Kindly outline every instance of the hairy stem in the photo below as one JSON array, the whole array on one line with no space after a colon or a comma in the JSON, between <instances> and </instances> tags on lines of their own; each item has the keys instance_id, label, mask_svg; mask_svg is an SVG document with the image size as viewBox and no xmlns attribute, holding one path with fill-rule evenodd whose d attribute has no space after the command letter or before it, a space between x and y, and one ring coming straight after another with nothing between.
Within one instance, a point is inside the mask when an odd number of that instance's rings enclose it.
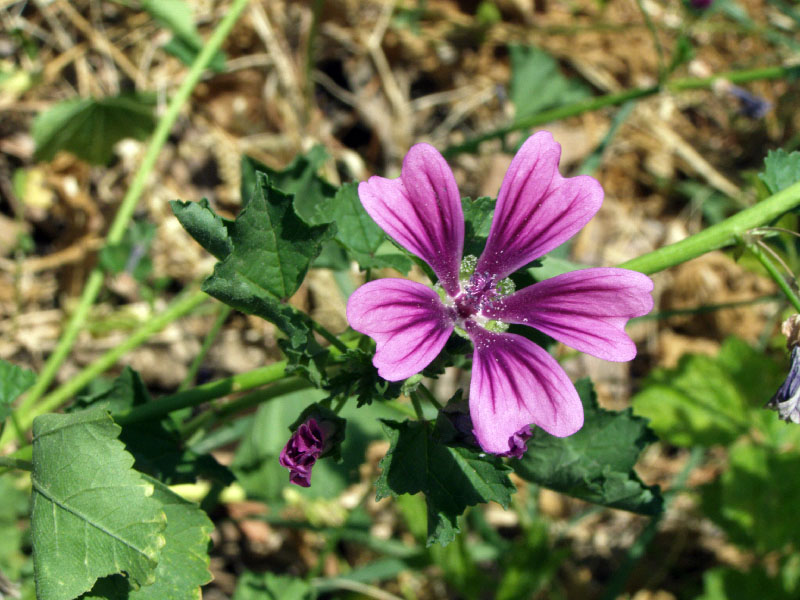
<instances>
[{"instance_id":1,"label":"hairy stem","mask_svg":"<svg viewBox=\"0 0 800 600\"><path fill-rule=\"evenodd\" d=\"M590 98L541 112L519 120L511 124L474 137L459 145L451 146L444 150L443 155L449 158L465 152L476 152L480 144L486 141L503 137L512 132L524 130L584 113L615 105L623 104L628 101L653 95L663 91L677 92L687 90L711 88L715 81L723 79L736 84L765 79L776 79L795 76L798 71L798 67L771 66L746 70L726 72L709 77L699 78L680 78L665 82L661 85L644 88L637 88Z\"/></svg>"},{"instance_id":2,"label":"hairy stem","mask_svg":"<svg viewBox=\"0 0 800 600\"><path fill-rule=\"evenodd\" d=\"M765 225L800 204L800 182L793 185L734 215L702 231L676 243L666 246L623 263L617 266L649 274L655 273L687 261L711 251L735 244L750 229Z\"/></svg>"},{"instance_id":3,"label":"hairy stem","mask_svg":"<svg viewBox=\"0 0 800 600\"><path fill-rule=\"evenodd\" d=\"M769 258L761 247L756 243L749 243L747 246L748 250L756 257L790 302L794 307L796 311L800 312L800 299L783 276L775 265Z\"/></svg>"},{"instance_id":4,"label":"hairy stem","mask_svg":"<svg viewBox=\"0 0 800 600\"><path fill-rule=\"evenodd\" d=\"M198 405L233 393L246 391L272 383L284 378L286 374L287 361L284 360L250 371L212 382L181 392L168 396L163 397L153 402L135 407L128 412L115 417L116 421L121 425L160 418L173 411Z\"/></svg>"},{"instance_id":5,"label":"hairy stem","mask_svg":"<svg viewBox=\"0 0 800 600\"><path fill-rule=\"evenodd\" d=\"M0 457L0 467L4 468L8 470L15 469L29 471L33 471L33 466L32 462L24 460L7 457Z\"/></svg>"}]
</instances>

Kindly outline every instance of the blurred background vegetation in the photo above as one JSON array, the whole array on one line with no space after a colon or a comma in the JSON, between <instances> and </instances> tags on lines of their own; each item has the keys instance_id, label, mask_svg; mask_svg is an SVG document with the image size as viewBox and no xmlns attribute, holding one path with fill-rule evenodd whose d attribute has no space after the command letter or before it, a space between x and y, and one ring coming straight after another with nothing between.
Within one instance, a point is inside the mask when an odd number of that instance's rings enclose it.
<instances>
[{"instance_id":1,"label":"blurred background vegetation","mask_svg":"<svg viewBox=\"0 0 800 600\"><path fill-rule=\"evenodd\" d=\"M247 154L273 168L281 183L300 191L315 171L334 184L396 174L411 144L426 140L448 155L465 196L494 196L515 149L534 126L549 129L563 146L562 172L593 174L607 192L602 211L559 255L584 265L615 265L713 224L775 191L759 174L769 149L794 150L800 143L797 83L790 68L800 48L800 6L788 0L714 0L712 4L645 0L252 0L196 89L169 135L122 242L103 248L105 234L141 160L148 137L206 38L231 6L227 0L0 0L0 358L40 371L95 264L104 267L106 284L59 378L61 382L121 342L184 290L195 288L215 263L175 220L167 201L208 199L218 213L234 217L240 204L241 156ZM384 408L344 412L356 424L341 464L318 464L310 490L288 487L288 476L276 461L288 428L315 393L299 391L291 402L271 403L202 440L220 462L232 466L241 485L223 490L184 489L185 494L203 500L215 523L211 568L216 579L203 590L207 600L264 598L561 599L634 600L792 598L800 597L800 530L791 508L800 491L800 432L762 408L788 372L780 322L792 312L754 258L716 251L656 276L656 310L628 327L640 351L632 364L607 363L560 348L557 355L573 379L592 377L602 406L646 416L659 440L644 451L637 468L644 483L662 486L668 510L654 518L592 506L515 478L519 491L507 512L494 504L467 512L459 539L446 547L425 547L425 504L418 495L376 502L372 483L388 444L377 420ZM138 371L153 395L248 370L280 359L273 325L208 302L171 324L120 360ZM33 597L26 491L8 476L0 481L0 595ZM345 330L344 303L359 274L324 255L292 301L334 332ZM791 236L765 240L791 276L800 266L800 249ZM467 380L455 367L435 383L436 394L448 398ZM788 214L778 225L797 231L797 216ZM751 73L743 78L704 79L727 72Z\"/></svg>"}]
</instances>

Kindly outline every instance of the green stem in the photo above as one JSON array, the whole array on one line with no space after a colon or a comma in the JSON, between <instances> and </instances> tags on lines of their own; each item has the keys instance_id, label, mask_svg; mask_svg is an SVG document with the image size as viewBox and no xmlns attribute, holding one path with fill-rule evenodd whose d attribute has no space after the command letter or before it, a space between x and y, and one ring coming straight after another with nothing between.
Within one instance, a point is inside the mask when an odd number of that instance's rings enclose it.
<instances>
[{"instance_id":1,"label":"green stem","mask_svg":"<svg viewBox=\"0 0 800 600\"><path fill-rule=\"evenodd\" d=\"M665 78L666 74L663 49L658 36L658 32L649 14L643 4L642 0L636 0L639 9L644 19L646 25L653 39L654 47L656 51L658 64L658 78L659 82L663 82Z\"/></svg>"},{"instance_id":2,"label":"green stem","mask_svg":"<svg viewBox=\"0 0 800 600\"><path fill-rule=\"evenodd\" d=\"M203 292L196 292L185 296L174 302L164 312L149 320L122 343L106 353L44 398L34 407L23 413L17 413L17 420L20 432L26 432L36 416L55 410L101 374L110 368L126 353L140 345L155 333L159 331L175 320L190 312L210 298ZM0 438L0 449L8 440L8 430Z\"/></svg>"},{"instance_id":3,"label":"green stem","mask_svg":"<svg viewBox=\"0 0 800 600\"><path fill-rule=\"evenodd\" d=\"M775 265L766 255L764 251L755 243L748 243L747 248L759 261L784 294L794 307L796 311L800 312L800 299L791 287Z\"/></svg>"},{"instance_id":4,"label":"green stem","mask_svg":"<svg viewBox=\"0 0 800 600\"><path fill-rule=\"evenodd\" d=\"M233 309L229 306L224 304L219 304L218 313L217 317L211 328L205 338L198 354L193 361L189 368L186 376L178 389L179 392L184 390L191 386L195 379L198 371L211 347L216 339L222 327Z\"/></svg>"},{"instance_id":5,"label":"green stem","mask_svg":"<svg viewBox=\"0 0 800 600\"><path fill-rule=\"evenodd\" d=\"M283 379L286 375L287 361L281 361L257 369L212 382L181 392L168 396L163 397L153 402L135 407L128 412L115 417L116 421L120 424L126 424L160 418L173 411L194 406L237 392L247 391Z\"/></svg>"},{"instance_id":6,"label":"green stem","mask_svg":"<svg viewBox=\"0 0 800 600\"><path fill-rule=\"evenodd\" d=\"M538 113L519 120L511 124L477 136L468 140L461 144L447 148L443 151L444 156L449 158L465 152L476 152L480 144L486 141L503 137L512 132L529 129L548 123L607 107L622 104L628 101L653 95L665 90L675 92L697 89L709 89L718 79L725 79L735 84L764 79L774 79L793 76L797 74L799 67L771 66L746 70L726 72L703 78L681 78L665 82L661 85L644 88L637 88L590 98Z\"/></svg>"},{"instance_id":7,"label":"green stem","mask_svg":"<svg viewBox=\"0 0 800 600\"><path fill-rule=\"evenodd\" d=\"M752 228L765 225L800 204L800 181L725 220L683 240L648 253L623 263L617 266L650 274L655 273L697 257L711 251L735 244L739 238Z\"/></svg>"},{"instance_id":8,"label":"green stem","mask_svg":"<svg viewBox=\"0 0 800 600\"><path fill-rule=\"evenodd\" d=\"M28 471L33 471L33 463L29 461L17 459L9 457L0 457L0 467L7 469L7 470L16 469Z\"/></svg>"},{"instance_id":9,"label":"green stem","mask_svg":"<svg viewBox=\"0 0 800 600\"><path fill-rule=\"evenodd\" d=\"M247 4L249 0L234 0L229 10L202 48L181 85L158 123L139 168L118 210L106 238L106 245L114 245L120 243L160 152L179 114L210 62L217 52ZM55 349L46 362L34 386L28 391L19 408L23 415L44 394L71 350L95 300L103 284L104 276L102 268L98 266L91 271L78 304L63 332Z\"/></svg>"},{"instance_id":10,"label":"green stem","mask_svg":"<svg viewBox=\"0 0 800 600\"><path fill-rule=\"evenodd\" d=\"M309 319L312 329L328 341L337 349L342 353L347 352L348 348L342 341L326 328L316 321L309 317Z\"/></svg>"},{"instance_id":11,"label":"green stem","mask_svg":"<svg viewBox=\"0 0 800 600\"><path fill-rule=\"evenodd\" d=\"M185 424L181 429L181 437L186 440L199 430L204 428L211 423L220 424L232 416L250 408L287 394L312 387L308 381L298 378L292 378L275 382L270 387L247 394L228 403L213 406ZM132 415L128 415L129 420Z\"/></svg>"},{"instance_id":12,"label":"green stem","mask_svg":"<svg viewBox=\"0 0 800 600\"><path fill-rule=\"evenodd\" d=\"M418 384L417 391L430 403L439 411L443 410L442 404L438 401L430 390L423 384Z\"/></svg>"},{"instance_id":13,"label":"green stem","mask_svg":"<svg viewBox=\"0 0 800 600\"><path fill-rule=\"evenodd\" d=\"M418 421L424 422L425 420L424 414L422 408L419 396L417 391L413 391L409 395L417 417Z\"/></svg>"}]
</instances>

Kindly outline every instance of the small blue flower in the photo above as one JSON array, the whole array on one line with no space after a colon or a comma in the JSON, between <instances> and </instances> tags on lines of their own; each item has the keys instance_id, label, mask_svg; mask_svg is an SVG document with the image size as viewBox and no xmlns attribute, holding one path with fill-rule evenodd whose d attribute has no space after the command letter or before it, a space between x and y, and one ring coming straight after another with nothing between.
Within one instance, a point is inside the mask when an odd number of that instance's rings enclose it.
<instances>
[{"instance_id":1,"label":"small blue flower","mask_svg":"<svg viewBox=\"0 0 800 600\"><path fill-rule=\"evenodd\" d=\"M779 413L779 418L785 421L800 424L800 346L794 346L791 352L791 360L789 374L784 382L770 400L765 407L770 409L775 410Z\"/></svg>"}]
</instances>

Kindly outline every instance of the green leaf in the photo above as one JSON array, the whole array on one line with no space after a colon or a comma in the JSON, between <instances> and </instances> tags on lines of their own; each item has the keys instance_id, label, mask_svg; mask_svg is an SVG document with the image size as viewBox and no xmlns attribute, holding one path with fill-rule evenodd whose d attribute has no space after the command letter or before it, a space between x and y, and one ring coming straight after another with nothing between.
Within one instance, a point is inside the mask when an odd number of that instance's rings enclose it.
<instances>
[{"instance_id":1,"label":"green leaf","mask_svg":"<svg viewBox=\"0 0 800 600\"><path fill-rule=\"evenodd\" d=\"M358 262L362 269L390 267L407 274L411 267L411 261L389 241L382 229L376 224L364 209L359 199L356 183L348 183L339 188L334 196L323 199L319 206L321 213L328 222L335 222L337 227L336 240L349 251Z\"/></svg>"},{"instance_id":2,"label":"green leaf","mask_svg":"<svg viewBox=\"0 0 800 600\"><path fill-rule=\"evenodd\" d=\"M751 600L755 598L768 598L772 600L793 600L797 598L797 591L785 589L780 579L769 575L760 567L754 567L749 572L744 572L728 567L717 567L704 573L703 578L704 589L702 595L698 596L697 600Z\"/></svg>"},{"instance_id":3,"label":"green leaf","mask_svg":"<svg viewBox=\"0 0 800 600\"><path fill-rule=\"evenodd\" d=\"M114 575L99 579L91 591L82 597L83 600L180 600L201 598L201 586L211 581L212 576L208 568L209 564L208 550L213 524L206 515L196 504L186 501L157 480L145 477L154 487L153 498L159 501L166 515L167 523L164 535L166 542L159 555L159 561L154 582L138 589L130 589L124 576Z\"/></svg>"},{"instance_id":4,"label":"green leaf","mask_svg":"<svg viewBox=\"0 0 800 600\"><path fill-rule=\"evenodd\" d=\"M167 526L164 532L166 543L160 552L155 583L130 592L130 600L170 600L201 599L200 587L211 581L208 551L210 540L210 532L214 530L214 525L203 511L195 504L185 500L173 492L161 482L150 478L145 478L154 485L155 491L153 498L160 502L167 519Z\"/></svg>"},{"instance_id":5,"label":"green leaf","mask_svg":"<svg viewBox=\"0 0 800 600\"><path fill-rule=\"evenodd\" d=\"M207 251L220 260L226 258L233 250L233 244L230 238L230 231L233 221L221 217L212 210L207 199L204 198L198 202L184 202L177 199L169 202L175 216L186 231Z\"/></svg>"},{"instance_id":6,"label":"green leaf","mask_svg":"<svg viewBox=\"0 0 800 600\"><path fill-rule=\"evenodd\" d=\"M161 48L180 59L185 65L191 65L204 43L196 28L192 8L185 0L142 0L142 7L158 22L176 36ZM225 71L225 54L219 50L211 60L210 68L217 72Z\"/></svg>"},{"instance_id":7,"label":"green leaf","mask_svg":"<svg viewBox=\"0 0 800 600\"><path fill-rule=\"evenodd\" d=\"M179 37L186 39L195 39L200 42L198 33L194 23L194 19L191 6L184 0L141 0L141 7L163 26L167 28Z\"/></svg>"},{"instance_id":8,"label":"green leaf","mask_svg":"<svg viewBox=\"0 0 800 600\"><path fill-rule=\"evenodd\" d=\"M305 155L298 155L284 170L275 170L246 155L242 162L242 201L244 207L248 203L257 184L257 173L266 174L275 188L294 197L293 202L296 214L309 225L320 225L329 223L333 220L325 212L323 204L336 195L337 188L318 175L317 173L329 156L323 146L315 146Z\"/></svg>"},{"instance_id":9,"label":"green leaf","mask_svg":"<svg viewBox=\"0 0 800 600\"><path fill-rule=\"evenodd\" d=\"M122 95L97 99L74 99L61 102L37 116L33 124L32 133L36 145L35 160L50 161L61 150L67 151L92 164L105 165L111 160L114 144L125 138L146 139L154 129L153 102L151 98L139 95Z\"/></svg>"},{"instance_id":10,"label":"green leaf","mask_svg":"<svg viewBox=\"0 0 800 600\"><path fill-rule=\"evenodd\" d=\"M127 424L122 430L120 439L135 459L135 468L152 476L169 485L181 483L194 483L198 476L204 476L227 485L233 482L233 474L210 454L198 454L185 447L175 423L168 419ZM127 366L109 387L91 395L82 395L76 398L75 408L84 409L88 407L105 409L116 415L127 413L133 408L153 401L138 373Z\"/></svg>"},{"instance_id":11,"label":"green leaf","mask_svg":"<svg viewBox=\"0 0 800 600\"><path fill-rule=\"evenodd\" d=\"M278 575L269 572L261 573L246 571L240 578L232 600L312 600L316 598L316 594L308 582L295 577Z\"/></svg>"},{"instance_id":12,"label":"green leaf","mask_svg":"<svg viewBox=\"0 0 800 600\"><path fill-rule=\"evenodd\" d=\"M33 385L36 379L36 374L32 371L17 366L4 360L0 360L0 430L2 427L2 423L11 411L11 404L24 392Z\"/></svg>"},{"instance_id":13,"label":"green leaf","mask_svg":"<svg viewBox=\"0 0 800 600\"><path fill-rule=\"evenodd\" d=\"M761 553L782 549L800 538L800 522L790 516L791 507L800 493L800 482L796 476L800 466L800 454L796 451L778 453L772 448L743 442L731 449L729 457L729 466L716 481L702 488L702 504L704 513L725 530L731 541L743 547Z\"/></svg>"},{"instance_id":14,"label":"green leaf","mask_svg":"<svg viewBox=\"0 0 800 600\"><path fill-rule=\"evenodd\" d=\"M759 173L759 177L766 185L770 193L774 194L787 188L800 180L800 152L796 151L789 153L782 149L770 150L764 162L764 171Z\"/></svg>"},{"instance_id":15,"label":"green leaf","mask_svg":"<svg viewBox=\"0 0 800 600\"><path fill-rule=\"evenodd\" d=\"M485 246L489 233L496 203L495 199L488 197L480 197L474 200L467 198L462 198L462 206L465 223L465 235L464 256L471 255L479 257Z\"/></svg>"},{"instance_id":16,"label":"green leaf","mask_svg":"<svg viewBox=\"0 0 800 600\"><path fill-rule=\"evenodd\" d=\"M633 415L630 409L618 412L605 410L598 406L593 386L587 378L575 383L584 407L585 419L583 428L569 437L557 438L537 428L527 444L528 449L523 458L511 463L520 477L551 489L594 503L644 514L657 514L663 510L663 500L657 487L645 486L634 471L634 466L641 451L656 439L647 426L647 421Z\"/></svg>"},{"instance_id":17,"label":"green leaf","mask_svg":"<svg viewBox=\"0 0 800 600\"><path fill-rule=\"evenodd\" d=\"M445 545L452 541L459 530L457 519L467 507L483 502L495 501L506 507L515 488L507 476L510 470L499 457L484 454L477 449L447 445L441 440L453 436L452 426L445 417L440 417L434 429L429 423L414 421L397 422L383 419L384 429L390 441L390 449L380 463L382 471L376 483L377 500L392 495L424 493L427 502L428 522L428 546L436 542Z\"/></svg>"},{"instance_id":18,"label":"green leaf","mask_svg":"<svg viewBox=\"0 0 800 600\"><path fill-rule=\"evenodd\" d=\"M26 522L29 509L29 495L21 489L16 480L7 475L0 479L0 522L0 571L13 581L17 581L21 578L23 569L30 558L23 553L23 543L25 532L20 525Z\"/></svg>"},{"instance_id":19,"label":"green leaf","mask_svg":"<svg viewBox=\"0 0 800 600\"><path fill-rule=\"evenodd\" d=\"M780 383L780 369L775 363L740 340L729 338L724 343L717 358L701 355L685 355L676 369L655 369L647 378L642 389L632 400L634 412L650 419L650 425L660 438L678 446L729 444L756 424L764 421L760 418L751 418L748 414L750 408L760 409ZM758 378L753 378L752 373L760 373Z\"/></svg>"},{"instance_id":20,"label":"green leaf","mask_svg":"<svg viewBox=\"0 0 800 600\"><path fill-rule=\"evenodd\" d=\"M590 95L588 88L576 80L567 78L561 74L557 62L547 53L537 48L511 44L509 47L512 73L510 87L510 98L516 109L515 119L520 120L548 109L581 100Z\"/></svg>"},{"instance_id":21,"label":"green leaf","mask_svg":"<svg viewBox=\"0 0 800 600\"><path fill-rule=\"evenodd\" d=\"M322 243L334 236L335 228L328 225L309 227L294 214L291 198L272 186L264 174L256 173L256 189L251 199L228 228L233 249L217 267L205 285L225 303L224 292L229 289L228 295L233 298L239 297L242 290L246 290L245 294L270 297L278 301L286 300L298 289L312 261L320 252Z\"/></svg>"},{"instance_id":22,"label":"green leaf","mask_svg":"<svg viewBox=\"0 0 800 600\"><path fill-rule=\"evenodd\" d=\"M77 413L44 415L36 418L33 425L33 491L32 524L34 563L37 585L37 597L48 600L70 600L91 588L98 577L125 572L134 587L154 582L159 551L164 544L165 515L158 500L153 497L154 486L132 469L133 459L117 438L120 431L105 410L94 409Z\"/></svg>"},{"instance_id":23,"label":"green leaf","mask_svg":"<svg viewBox=\"0 0 800 600\"><path fill-rule=\"evenodd\" d=\"M372 362L372 355L359 349L349 349L340 359L343 364L338 373L331 378L326 388L330 393L332 398L355 398L359 407L371 403L376 400L380 401L395 399L401 394L403 382L390 382L379 376Z\"/></svg>"}]
</instances>

